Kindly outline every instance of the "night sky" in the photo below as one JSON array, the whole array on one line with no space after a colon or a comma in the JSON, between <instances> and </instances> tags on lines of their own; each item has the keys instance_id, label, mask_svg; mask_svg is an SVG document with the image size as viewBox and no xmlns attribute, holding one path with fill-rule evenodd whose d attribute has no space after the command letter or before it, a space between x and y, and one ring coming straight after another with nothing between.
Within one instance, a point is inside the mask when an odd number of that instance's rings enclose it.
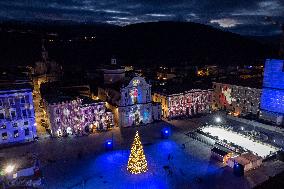
<instances>
[{"instance_id":1,"label":"night sky","mask_svg":"<svg viewBox=\"0 0 284 189\"><path fill-rule=\"evenodd\" d=\"M100 22L119 25L126 25L134 23L171 20L172 21L191 21L210 25L245 35L273 35L281 33L281 28L277 26L277 22L284 23L284 0L159 0L76 0L0 0L0 20L18 20L29 21L50 20L54 21L59 20L65 20L77 22Z\"/></svg>"}]
</instances>

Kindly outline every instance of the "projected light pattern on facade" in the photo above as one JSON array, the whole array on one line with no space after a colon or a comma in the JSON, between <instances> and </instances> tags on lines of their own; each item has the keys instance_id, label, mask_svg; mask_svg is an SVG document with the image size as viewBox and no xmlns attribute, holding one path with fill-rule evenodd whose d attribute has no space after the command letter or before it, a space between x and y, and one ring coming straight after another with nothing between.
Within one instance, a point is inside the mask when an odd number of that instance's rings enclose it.
<instances>
[{"instance_id":1,"label":"projected light pattern on facade","mask_svg":"<svg viewBox=\"0 0 284 189\"><path fill-rule=\"evenodd\" d=\"M284 72L283 70L284 66L284 62L283 60L267 59L265 65L264 77L263 84L263 90L261 98L261 109L272 112L280 113L284 114Z\"/></svg>"}]
</instances>

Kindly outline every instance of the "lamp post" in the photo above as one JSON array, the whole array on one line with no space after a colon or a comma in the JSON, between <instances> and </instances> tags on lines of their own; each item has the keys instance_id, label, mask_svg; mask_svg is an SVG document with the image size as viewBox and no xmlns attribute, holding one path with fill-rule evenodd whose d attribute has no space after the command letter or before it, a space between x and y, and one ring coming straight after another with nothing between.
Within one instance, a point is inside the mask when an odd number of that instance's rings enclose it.
<instances>
[{"instance_id":1,"label":"lamp post","mask_svg":"<svg viewBox=\"0 0 284 189\"><path fill-rule=\"evenodd\" d=\"M12 174L14 172L15 166L16 165L10 164L6 166L3 171L4 175L3 173L3 189L7 188L6 187L6 183L8 180L7 176Z\"/></svg>"},{"instance_id":2,"label":"lamp post","mask_svg":"<svg viewBox=\"0 0 284 189\"><path fill-rule=\"evenodd\" d=\"M220 118L219 116L215 118L215 122L218 124L220 124L222 121L221 116Z\"/></svg>"}]
</instances>

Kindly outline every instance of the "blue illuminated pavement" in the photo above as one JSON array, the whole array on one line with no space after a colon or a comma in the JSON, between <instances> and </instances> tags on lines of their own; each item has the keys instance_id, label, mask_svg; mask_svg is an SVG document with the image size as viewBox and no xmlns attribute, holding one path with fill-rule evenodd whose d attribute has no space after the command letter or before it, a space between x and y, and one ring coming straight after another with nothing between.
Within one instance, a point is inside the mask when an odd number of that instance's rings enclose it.
<instances>
[{"instance_id":1,"label":"blue illuminated pavement","mask_svg":"<svg viewBox=\"0 0 284 189\"><path fill-rule=\"evenodd\" d=\"M202 178L206 175L222 174L222 169L215 164L210 162L210 156L209 149L205 148L199 144L191 147L187 144L187 149L182 149L181 146L172 140L160 140L154 144L144 145L144 147L149 169L147 173L139 175L131 175L126 169L128 158L130 151L128 150L119 150L106 152L97 156L93 155L79 160L77 159L66 161L56 162L44 168L45 184L46 182L45 188L81 188L92 189L96 188L105 189L113 188L120 189L130 188L141 189L139 188L148 189L189 188L195 182L197 178ZM170 169L172 173L169 172Z\"/></svg>"}]
</instances>

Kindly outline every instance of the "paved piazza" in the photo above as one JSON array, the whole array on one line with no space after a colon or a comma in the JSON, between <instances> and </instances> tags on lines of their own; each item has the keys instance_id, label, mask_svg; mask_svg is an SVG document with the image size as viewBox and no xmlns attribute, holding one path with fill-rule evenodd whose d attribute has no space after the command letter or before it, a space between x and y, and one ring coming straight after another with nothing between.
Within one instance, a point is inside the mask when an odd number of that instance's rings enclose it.
<instances>
[{"instance_id":1,"label":"paved piazza","mask_svg":"<svg viewBox=\"0 0 284 189\"><path fill-rule=\"evenodd\" d=\"M115 188L148 188L152 189L183 188L251 188L262 182L272 176L284 170L284 163L279 161L270 161L266 162L258 169L247 172L245 177L237 177L233 175L232 169L225 167L220 163L213 159L211 159L210 148L206 145L190 138L185 134L197 128L210 119L207 117L201 117L188 120L177 120L166 122L154 123L150 125L140 127L120 129L116 128L112 131L92 134L84 137L70 138L40 138L37 142L6 148L0 150L0 154L7 154L7 160L15 162L19 167L29 161L33 154L38 154L41 161L44 178L44 188L49 189L77 189L81 188L92 189L95 187L104 189ZM149 171L141 175L130 175L126 170L127 163L131 144L136 130L139 131L148 163ZM172 136L168 139L161 139L160 134L160 130L164 127L172 128ZM114 151L106 151L104 147L105 141L113 137L114 141ZM168 159L170 153L172 158ZM185 148L181 147L185 144Z\"/></svg>"}]
</instances>

